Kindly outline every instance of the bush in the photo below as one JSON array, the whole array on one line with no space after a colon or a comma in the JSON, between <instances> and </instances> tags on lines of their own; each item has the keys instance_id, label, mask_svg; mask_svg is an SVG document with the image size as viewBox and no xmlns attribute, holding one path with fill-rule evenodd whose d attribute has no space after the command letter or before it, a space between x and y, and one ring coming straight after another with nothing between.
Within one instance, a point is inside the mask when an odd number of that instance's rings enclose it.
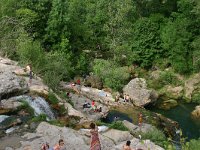
<instances>
[{"instance_id":1,"label":"bush","mask_svg":"<svg viewBox=\"0 0 200 150\"><path fill-rule=\"evenodd\" d=\"M159 130L156 128L153 129L145 133L137 133L138 136L140 134L141 135L143 140L148 139L149 139L154 142L154 143L163 147L164 147L164 146L166 143L167 139L164 134L164 133Z\"/></svg>"},{"instance_id":2,"label":"bush","mask_svg":"<svg viewBox=\"0 0 200 150\"><path fill-rule=\"evenodd\" d=\"M182 84L182 83L175 74L171 71L164 71L166 72L161 72L159 77L158 79L148 80L148 85L152 88L156 89L160 89L166 85L171 85L169 84L176 86L178 86Z\"/></svg>"},{"instance_id":3,"label":"bush","mask_svg":"<svg viewBox=\"0 0 200 150\"><path fill-rule=\"evenodd\" d=\"M49 102L52 104L58 104L59 101L58 100L55 95L51 92L49 92L48 97Z\"/></svg>"},{"instance_id":4,"label":"bush","mask_svg":"<svg viewBox=\"0 0 200 150\"><path fill-rule=\"evenodd\" d=\"M192 101L193 103L197 103L200 104L200 93L193 93L192 96Z\"/></svg>"},{"instance_id":5,"label":"bush","mask_svg":"<svg viewBox=\"0 0 200 150\"><path fill-rule=\"evenodd\" d=\"M189 142L187 142L187 143L183 145L182 149L185 150L199 150L200 146L200 139L197 140L193 139Z\"/></svg>"},{"instance_id":6,"label":"bush","mask_svg":"<svg viewBox=\"0 0 200 150\"><path fill-rule=\"evenodd\" d=\"M126 127L124 125L121 121L115 121L117 122L113 122L113 123L109 125L109 128L111 128L124 131L128 131L130 130Z\"/></svg>"},{"instance_id":7,"label":"bush","mask_svg":"<svg viewBox=\"0 0 200 150\"><path fill-rule=\"evenodd\" d=\"M35 117L30 121L34 122L39 122L46 121L47 117L45 114L41 114Z\"/></svg>"},{"instance_id":8,"label":"bush","mask_svg":"<svg viewBox=\"0 0 200 150\"><path fill-rule=\"evenodd\" d=\"M111 61L100 59L96 59L94 62L93 69L94 73L101 78L104 84L105 85L115 90L121 90L122 88L127 82L130 77L130 74L128 72L128 67L120 67L113 62Z\"/></svg>"},{"instance_id":9,"label":"bush","mask_svg":"<svg viewBox=\"0 0 200 150\"><path fill-rule=\"evenodd\" d=\"M22 101L22 105L19 107L17 111L23 109L27 111L30 115L30 116L34 116L34 109L28 104L29 103L23 100Z\"/></svg>"}]
</instances>

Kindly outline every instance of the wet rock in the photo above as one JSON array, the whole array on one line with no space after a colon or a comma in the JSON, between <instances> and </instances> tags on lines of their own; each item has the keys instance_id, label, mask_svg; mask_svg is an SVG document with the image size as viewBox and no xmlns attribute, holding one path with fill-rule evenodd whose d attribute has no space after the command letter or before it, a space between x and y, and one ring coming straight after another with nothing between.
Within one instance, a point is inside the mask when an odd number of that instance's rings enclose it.
<instances>
[{"instance_id":1,"label":"wet rock","mask_svg":"<svg viewBox=\"0 0 200 150\"><path fill-rule=\"evenodd\" d=\"M197 107L196 105L195 110L193 110L191 114L192 114L192 117L196 119L200 119L200 105L198 106Z\"/></svg>"},{"instance_id":2,"label":"wet rock","mask_svg":"<svg viewBox=\"0 0 200 150\"><path fill-rule=\"evenodd\" d=\"M162 103L157 106L161 109L163 109L168 110L172 108L177 106L178 104L179 103L175 100L171 99L167 100L166 100L162 102Z\"/></svg>"}]
</instances>

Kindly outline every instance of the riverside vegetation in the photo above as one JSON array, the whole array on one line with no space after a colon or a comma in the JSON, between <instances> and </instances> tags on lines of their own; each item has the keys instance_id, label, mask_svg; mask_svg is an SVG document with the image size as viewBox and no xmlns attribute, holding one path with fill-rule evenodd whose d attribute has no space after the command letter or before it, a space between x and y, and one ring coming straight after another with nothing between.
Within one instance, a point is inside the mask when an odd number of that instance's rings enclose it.
<instances>
[{"instance_id":1,"label":"riverside vegetation","mask_svg":"<svg viewBox=\"0 0 200 150\"><path fill-rule=\"evenodd\" d=\"M72 80L76 77L84 77L90 74L94 81L98 81L103 84L94 84L94 87L100 88L104 87L112 89L113 92L120 91L133 78L138 77L142 77L146 79L148 83L148 87L154 89L159 92L162 108L166 103L177 101L181 98L185 101L200 104L200 90L196 87L190 99L184 95L185 90L178 97L174 98L171 92L167 90L169 85L173 87L184 86L186 80L191 78L200 72L200 4L199 0L109 0L100 0L96 1L92 0L22 0L0 0L0 55L4 57L8 57L19 62L23 65L31 64L33 68L33 72L42 78L47 85L56 93L60 93L59 85L61 81L68 81ZM183 149L188 150L194 150L199 148L199 140L192 139L192 140L182 145ZM55 109L58 101L50 92L49 97L49 102ZM160 136L148 133L147 137L152 137L153 141L159 141ZM46 116L40 116L32 121L37 121L46 120ZM66 113L62 105L59 114L61 115ZM151 75L155 70L159 72L157 77ZM28 104L24 103L23 108Z\"/></svg>"}]
</instances>

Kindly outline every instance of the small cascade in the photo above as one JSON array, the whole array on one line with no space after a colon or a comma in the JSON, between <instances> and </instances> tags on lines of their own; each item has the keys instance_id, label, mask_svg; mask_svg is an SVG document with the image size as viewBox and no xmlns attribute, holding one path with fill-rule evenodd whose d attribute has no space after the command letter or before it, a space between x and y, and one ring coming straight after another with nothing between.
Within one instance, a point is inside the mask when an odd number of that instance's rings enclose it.
<instances>
[{"instance_id":1,"label":"small cascade","mask_svg":"<svg viewBox=\"0 0 200 150\"><path fill-rule=\"evenodd\" d=\"M34 110L36 116L41 114L45 114L47 115L47 119L53 120L54 119L55 119L54 113L52 111L49 105L43 98L39 97L35 97L33 98L29 96L19 96L14 98L17 100L23 100L27 102L28 102L28 103Z\"/></svg>"},{"instance_id":2,"label":"small cascade","mask_svg":"<svg viewBox=\"0 0 200 150\"><path fill-rule=\"evenodd\" d=\"M9 117L10 116L4 115L0 115L0 123L4 121L5 119Z\"/></svg>"}]
</instances>

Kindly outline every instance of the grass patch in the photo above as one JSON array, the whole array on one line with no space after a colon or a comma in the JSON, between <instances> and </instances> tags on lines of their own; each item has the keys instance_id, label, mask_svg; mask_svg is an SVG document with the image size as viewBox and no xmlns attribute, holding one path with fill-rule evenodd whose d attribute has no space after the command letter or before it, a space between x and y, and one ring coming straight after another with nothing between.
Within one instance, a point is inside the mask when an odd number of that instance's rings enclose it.
<instances>
[{"instance_id":1,"label":"grass patch","mask_svg":"<svg viewBox=\"0 0 200 150\"><path fill-rule=\"evenodd\" d=\"M47 122L50 123L52 125L59 126L60 127L64 127L64 123L63 123L58 120L51 120Z\"/></svg>"},{"instance_id":2,"label":"grass patch","mask_svg":"<svg viewBox=\"0 0 200 150\"><path fill-rule=\"evenodd\" d=\"M156 144L160 146L164 147L170 143L166 141L168 140L167 139L163 132L154 127L154 128L145 133L140 132L136 133L137 138L140 134L142 138L142 140L150 139L148 140L150 140Z\"/></svg>"},{"instance_id":3,"label":"grass patch","mask_svg":"<svg viewBox=\"0 0 200 150\"><path fill-rule=\"evenodd\" d=\"M31 122L39 122L46 121L47 117L45 114L41 114L31 119Z\"/></svg>"},{"instance_id":4,"label":"grass patch","mask_svg":"<svg viewBox=\"0 0 200 150\"><path fill-rule=\"evenodd\" d=\"M34 116L34 109L28 104L29 103L24 100L21 100L22 105L18 107L17 111L24 110L30 114L30 116Z\"/></svg>"},{"instance_id":5,"label":"grass patch","mask_svg":"<svg viewBox=\"0 0 200 150\"><path fill-rule=\"evenodd\" d=\"M55 95L53 94L55 93L49 92L48 97L48 99L51 105L52 103L54 105L59 103L59 102Z\"/></svg>"},{"instance_id":6,"label":"grass patch","mask_svg":"<svg viewBox=\"0 0 200 150\"><path fill-rule=\"evenodd\" d=\"M99 121L97 121L96 124L98 126L102 126L103 125L107 126L112 129L115 129L123 131L128 131L130 130L126 127L124 125L122 122L123 121L117 121L110 123L106 123Z\"/></svg>"}]
</instances>

